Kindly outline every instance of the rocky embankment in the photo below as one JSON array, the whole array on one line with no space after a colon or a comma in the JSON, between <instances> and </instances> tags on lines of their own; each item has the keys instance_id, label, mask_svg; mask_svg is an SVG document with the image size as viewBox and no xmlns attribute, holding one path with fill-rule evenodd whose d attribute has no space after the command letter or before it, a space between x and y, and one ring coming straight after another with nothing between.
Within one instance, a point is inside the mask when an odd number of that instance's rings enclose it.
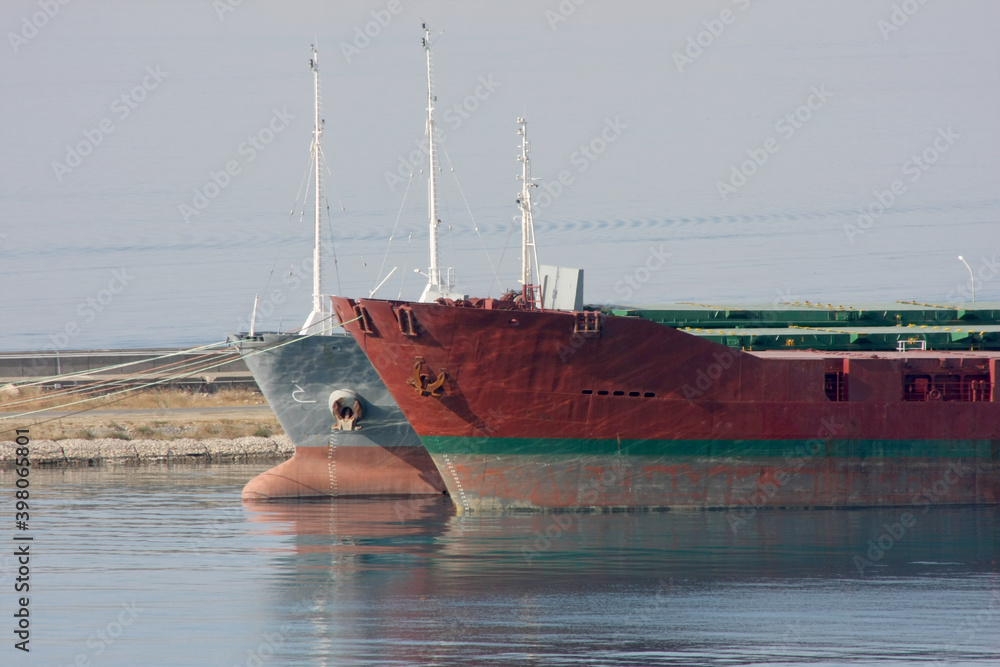
<instances>
[{"instance_id":1,"label":"rocky embankment","mask_svg":"<svg viewBox=\"0 0 1000 667\"><path fill-rule=\"evenodd\" d=\"M179 463L183 462L206 463L280 461L290 458L295 449L286 435L277 435L269 437L244 437L233 439L126 440L107 438L51 440L30 440L30 461L37 466L97 466L111 464ZM0 468L15 468L17 444L13 442L0 442Z\"/></svg>"}]
</instances>

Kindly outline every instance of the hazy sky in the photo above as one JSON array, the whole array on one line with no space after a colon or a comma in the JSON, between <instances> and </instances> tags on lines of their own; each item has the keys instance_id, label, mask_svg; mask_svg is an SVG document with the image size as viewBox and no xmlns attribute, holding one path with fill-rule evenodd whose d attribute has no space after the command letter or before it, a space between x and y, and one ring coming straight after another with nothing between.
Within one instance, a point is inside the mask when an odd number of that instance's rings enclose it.
<instances>
[{"instance_id":1,"label":"hazy sky","mask_svg":"<svg viewBox=\"0 0 1000 667\"><path fill-rule=\"evenodd\" d=\"M1000 4L986 0L929 1L827 0L440 2L134 2L7 0L0 7L4 44L0 49L0 278L0 349L41 349L72 324L64 348L219 340L247 319L256 292L273 293L269 325L299 323L308 309L308 265L310 219L290 214L307 166L313 113L309 44L320 46L331 228L337 243L337 270L326 268L325 291L364 295L378 282L388 237L399 219L385 268L400 267L381 295L416 298L422 285L412 269L426 266L426 190L419 151L426 92L421 20L438 33L433 56L443 150L442 262L458 269L459 286L472 294L498 293L491 261L506 288L516 281L516 236L508 242L518 189L516 117L528 117L536 192L540 260L585 268L588 301L771 303L781 296L831 301L959 300L968 274L956 257L962 253L978 274L978 299L1000 301L996 188L1000 175ZM652 257L666 257L650 275L643 271Z\"/></svg>"}]
</instances>

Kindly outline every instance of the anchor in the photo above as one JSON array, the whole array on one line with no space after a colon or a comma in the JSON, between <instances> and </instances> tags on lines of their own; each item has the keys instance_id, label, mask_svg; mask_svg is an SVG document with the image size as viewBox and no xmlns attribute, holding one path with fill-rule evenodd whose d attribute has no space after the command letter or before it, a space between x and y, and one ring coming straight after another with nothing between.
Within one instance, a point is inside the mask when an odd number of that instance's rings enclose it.
<instances>
[{"instance_id":1,"label":"anchor","mask_svg":"<svg viewBox=\"0 0 1000 667\"><path fill-rule=\"evenodd\" d=\"M430 377L427 373L423 372L424 362L423 358L419 357L415 359L413 374L412 378L407 378L406 383L414 387L415 391L422 396L434 396L439 397L445 395L445 382L447 378L447 373L442 369L435 380L431 381Z\"/></svg>"}]
</instances>

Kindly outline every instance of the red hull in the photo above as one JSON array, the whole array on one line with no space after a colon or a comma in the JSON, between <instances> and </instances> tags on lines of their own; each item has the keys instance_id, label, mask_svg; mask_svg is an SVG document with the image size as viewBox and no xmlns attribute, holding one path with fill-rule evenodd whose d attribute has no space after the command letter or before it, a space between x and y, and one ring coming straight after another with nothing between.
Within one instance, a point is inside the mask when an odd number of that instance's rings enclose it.
<instances>
[{"instance_id":1,"label":"red hull","mask_svg":"<svg viewBox=\"0 0 1000 667\"><path fill-rule=\"evenodd\" d=\"M835 458L819 457L788 461L778 458L741 457L739 461L706 458L617 456L585 457L558 460L540 455L482 455L455 453L464 447L460 443L451 448L452 453L433 456L446 476L454 502L461 511L548 508L603 508L736 509L733 521L747 518L760 508L825 508L887 506L917 506L997 504L1000 500L997 466L971 458L913 458L906 460L866 457Z\"/></svg>"},{"instance_id":2,"label":"red hull","mask_svg":"<svg viewBox=\"0 0 1000 667\"><path fill-rule=\"evenodd\" d=\"M582 481L555 482L559 475L568 480L592 454L595 470L607 471L623 453L637 475L642 466L675 466L692 457L738 470L755 469L758 488L786 466L781 449L805 445L822 452L821 469L829 472L808 498L786 498L792 486L783 487L777 505L820 506L908 503L923 482L896 482L907 477L908 460L923 471L909 477L933 483L954 462L977 469L949 492L945 502L996 503L1000 494L1000 407L990 389L997 379L999 352L975 352L744 352L644 319L595 315L593 325L570 313L514 310L499 301L476 307L333 298L336 310L368 356L421 439L434 456L457 503L463 491L471 507L539 506L624 505L706 506L696 496L671 499L666 491L632 497L617 486L597 489L607 502L581 503ZM946 372L973 387L959 400L904 401L904 376ZM581 442L561 457L552 455L554 443ZM639 455L627 443L644 443L655 450ZM731 495L721 494L723 506L736 504ZM714 442L727 451L724 455L710 453ZM502 492L507 479L522 478ZM724 476L712 483L730 484Z\"/></svg>"},{"instance_id":3,"label":"red hull","mask_svg":"<svg viewBox=\"0 0 1000 667\"><path fill-rule=\"evenodd\" d=\"M356 322L347 325L419 435L556 438L812 439L825 430L843 438L1000 440L1000 402L902 402L899 381L901 367L978 366L996 382L999 352L934 353L930 352L884 353L876 356L857 353L749 353L735 350L659 324L630 318L607 317L600 337L574 339L572 313L489 310L414 303L407 306L420 333L414 337L401 334L395 313L399 302L361 300L378 333L365 335ZM424 359L424 371L432 380L444 371L447 385L443 396L422 396L410 385L417 357ZM824 376L831 367L846 371L850 401L830 401L824 392ZM352 320L351 300L334 298L341 318Z\"/></svg>"}]
</instances>

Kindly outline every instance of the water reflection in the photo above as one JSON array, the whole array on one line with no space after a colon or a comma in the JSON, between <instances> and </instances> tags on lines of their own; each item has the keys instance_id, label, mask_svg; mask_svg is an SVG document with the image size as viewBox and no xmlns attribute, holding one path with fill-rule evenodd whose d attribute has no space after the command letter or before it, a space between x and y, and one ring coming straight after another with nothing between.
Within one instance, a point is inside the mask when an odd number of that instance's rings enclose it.
<instances>
[{"instance_id":1,"label":"water reflection","mask_svg":"<svg viewBox=\"0 0 1000 667\"><path fill-rule=\"evenodd\" d=\"M383 500L345 499L334 502L323 500L299 502L268 502L242 501L249 521L264 534L293 536L294 553L282 555L297 567L310 567L336 565L342 568L377 568L383 560L391 561L393 556L424 557L441 547L437 538L447 530L447 523L455 512L449 498L420 496L410 499Z\"/></svg>"},{"instance_id":2,"label":"water reflection","mask_svg":"<svg viewBox=\"0 0 1000 667\"><path fill-rule=\"evenodd\" d=\"M740 523L724 512L695 512L457 516L446 498L244 505L238 499L243 483L268 465L35 469L32 478L33 571L31 596L38 631L36 659L45 664L211 664L263 666L277 664L594 664L609 665L850 663L948 661L952 664L997 664L1000 656L1000 515L991 508L936 508L904 518L905 510L813 511L764 510ZM127 629L116 626L124 604L141 610ZM0 560L8 585L15 565L10 557ZM101 643L101 633L122 632L113 643Z\"/></svg>"},{"instance_id":3,"label":"water reflection","mask_svg":"<svg viewBox=\"0 0 1000 667\"><path fill-rule=\"evenodd\" d=\"M444 499L358 500L338 503L245 505L249 519L262 532L290 537L287 550L273 554L272 604L302 632L307 655L424 664L531 663L536 660L614 664L730 664L735 660L843 663L872 658L990 661L998 655L997 630L1000 626L1000 581L997 577L998 514L992 509L940 509L902 521L903 510L825 511L765 511L738 526L724 512L695 512L457 516ZM991 608L999 609L971 633L965 617Z\"/></svg>"},{"instance_id":4,"label":"water reflection","mask_svg":"<svg viewBox=\"0 0 1000 667\"><path fill-rule=\"evenodd\" d=\"M727 512L537 513L457 516L446 498L420 498L400 500L351 500L334 503L244 503L249 520L267 534L292 536L297 565L305 554L326 554L338 557L327 561L366 567L380 564L380 558L404 554L417 558L416 565L458 575L471 568L479 578L517 574L530 578L538 575L546 586L558 585L562 576L599 573L601 581L632 581L665 576L693 580L796 578L839 576L856 578L995 571L998 543L998 510L990 508L937 509L923 513L903 508L844 511L765 511L737 524Z\"/></svg>"}]
</instances>

